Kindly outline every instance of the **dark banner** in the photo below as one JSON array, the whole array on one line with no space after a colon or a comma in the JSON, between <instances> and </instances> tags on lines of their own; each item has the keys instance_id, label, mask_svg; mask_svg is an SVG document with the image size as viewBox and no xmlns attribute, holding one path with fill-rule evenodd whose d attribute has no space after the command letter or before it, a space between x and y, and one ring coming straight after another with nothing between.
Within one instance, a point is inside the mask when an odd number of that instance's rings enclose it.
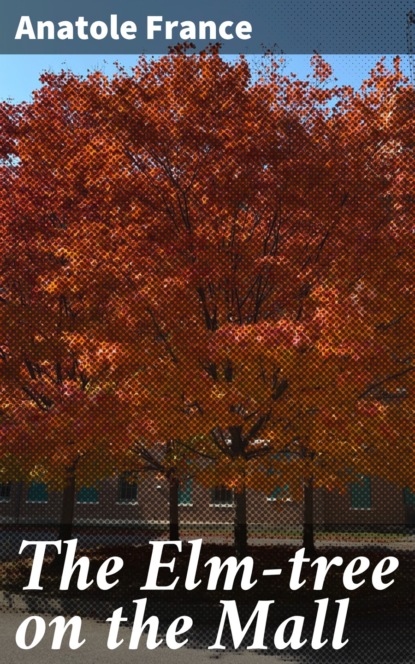
<instances>
[{"instance_id":1,"label":"dark banner","mask_svg":"<svg viewBox=\"0 0 415 664\"><path fill-rule=\"evenodd\" d=\"M17 0L12 3L4 3L0 13L0 44L2 54L52 53L97 54L166 53L170 47L183 42L192 42L198 50L212 43L221 42L223 54L258 54L268 50L290 54L313 53L406 53L412 50L412 34L415 24L412 12L415 8L413 0L382 0L375 3L370 0L320 1L298 0L214 0L207 2L188 0L153 0L152 4L123 0L103 0L98 3L86 3L81 0L66 3L47 0Z\"/></svg>"}]
</instances>

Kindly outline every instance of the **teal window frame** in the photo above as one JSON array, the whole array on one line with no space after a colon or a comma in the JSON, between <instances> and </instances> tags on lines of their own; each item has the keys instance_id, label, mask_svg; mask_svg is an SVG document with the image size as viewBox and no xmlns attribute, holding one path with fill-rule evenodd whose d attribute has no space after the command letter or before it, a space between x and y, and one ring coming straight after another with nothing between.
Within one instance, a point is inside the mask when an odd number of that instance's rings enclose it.
<instances>
[{"instance_id":1,"label":"teal window frame","mask_svg":"<svg viewBox=\"0 0 415 664\"><path fill-rule=\"evenodd\" d=\"M76 502L79 504L98 504L99 500L99 493L96 487L88 487L82 486L77 493Z\"/></svg>"},{"instance_id":2,"label":"teal window frame","mask_svg":"<svg viewBox=\"0 0 415 664\"><path fill-rule=\"evenodd\" d=\"M409 488L407 487L406 487L403 492L404 496L404 505L410 507L415 508L415 492L411 492Z\"/></svg>"},{"instance_id":3,"label":"teal window frame","mask_svg":"<svg viewBox=\"0 0 415 664\"><path fill-rule=\"evenodd\" d=\"M349 489L350 503L351 509L360 510L368 510L372 508L372 482L370 476L362 476L359 480L350 484Z\"/></svg>"},{"instance_id":4,"label":"teal window frame","mask_svg":"<svg viewBox=\"0 0 415 664\"><path fill-rule=\"evenodd\" d=\"M282 501L286 502L291 500L289 493L289 485L285 484L284 486L276 486L274 490L266 499L271 502L274 501Z\"/></svg>"},{"instance_id":5,"label":"teal window frame","mask_svg":"<svg viewBox=\"0 0 415 664\"><path fill-rule=\"evenodd\" d=\"M178 498L178 502L179 506L192 506L193 486L193 478L186 478L184 482L181 483L179 487Z\"/></svg>"},{"instance_id":6,"label":"teal window frame","mask_svg":"<svg viewBox=\"0 0 415 664\"><path fill-rule=\"evenodd\" d=\"M26 502L36 504L44 504L48 502L48 492L47 485L42 482L31 482L28 489Z\"/></svg>"}]
</instances>

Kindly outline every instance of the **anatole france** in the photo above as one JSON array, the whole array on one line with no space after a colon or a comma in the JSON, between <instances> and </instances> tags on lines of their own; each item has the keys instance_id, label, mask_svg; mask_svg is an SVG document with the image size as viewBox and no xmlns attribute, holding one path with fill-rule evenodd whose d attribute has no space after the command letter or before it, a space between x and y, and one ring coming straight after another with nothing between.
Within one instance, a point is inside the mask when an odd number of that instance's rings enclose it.
<instances>
[{"instance_id":1,"label":"anatole france","mask_svg":"<svg viewBox=\"0 0 415 664\"><path fill-rule=\"evenodd\" d=\"M93 39L100 40L108 38L115 40L123 39L132 40L137 38L138 26L134 21L130 20L120 22L117 14L112 14L109 21L98 20L91 22L80 16L74 21L65 20L57 22L51 20L37 21L32 21L30 16L21 16L15 36L16 40L28 39L33 40L72 40L76 39L85 40ZM147 16L146 33L146 39L152 40L160 36L168 41L176 39L183 40L231 40L235 38L242 40L252 39L252 26L250 22L244 20L237 22L230 20L226 20L220 23L210 20L205 21L177 20L169 21L160 16Z\"/></svg>"}]
</instances>

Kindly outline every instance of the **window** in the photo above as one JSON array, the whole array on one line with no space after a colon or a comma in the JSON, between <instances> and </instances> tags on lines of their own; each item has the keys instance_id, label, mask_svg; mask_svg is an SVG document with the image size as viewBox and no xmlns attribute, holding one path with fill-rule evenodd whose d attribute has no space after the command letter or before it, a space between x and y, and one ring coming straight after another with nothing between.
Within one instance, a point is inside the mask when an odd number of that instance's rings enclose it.
<instances>
[{"instance_id":1,"label":"window","mask_svg":"<svg viewBox=\"0 0 415 664\"><path fill-rule=\"evenodd\" d=\"M138 486L129 473L124 473L119 479L119 494L118 498L119 502L128 503L135 503L137 500L138 490Z\"/></svg>"},{"instance_id":2,"label":"window","mask_svg":"<svg viewBox=\"0 0 415 664\"><path fill-rule=\"evenodd\" d=\"M48 500L48 494L47 487L45 483L37 482L32 482L29 486L27 497L27 502L32 503L46 503Z\"/></svg>"},{"instance_id":3,"label":"window","mask_svg":"<svg viewBox=\"0 0 415 664\"><path fill-rule=\"evenodd\" d=\"M77 494L77 503L86 504L94 504L98 503L98 490L94 487L81 487Z\"/></svg>"},{"instance_id":4,"label":"window","mask_svg":"<svg viewBox=\"0 0 415 664\"><path fill-rule=\"evenodd\" d=\"M351 509L370 509L372 505L371 488L371 478L366 476L362 476L360 480L351 484L349 488L350 495Z\"/></svg>"},{"instance_id":5,"label":"window","mask_svg":"<svg viewBox=\"0 0 415 664\"><path fill-rule=\"evenodd\" d=\"M212 491L211 500L213 506L234 506L234 501L233 490L223 486L216 486Z\"/></svg>"},{"instance_id":6,"label":"window","mask_svg":"<svg viewBox=\"0 0 415 664\"><path fill-rule=\"evenodd\" d=\"M404 491L404 503L406 506L413 507L415 508L415 493L411 492L409 488L405 488Z\"/></svg>"},{"instance_id":7,"label":"window","mask_svg":"<svg viewBox=\"0 0 415 664\"><path fill-rule=\"evenodd\" d=\"M11 490L11 483L0 483L0 502L6 502L10 500Z\"/></svg>"},{"instance_id":8,"label":"window","mask_svg":"<svg viewBox=\"0 0 415 664\"><path fill-rule=\"evenodd\" d=\"M181 483L179 489L178 501L181 506L192 506L192 486L193 482L192 478L187 478L185 482Z\"/></svg>"},{"instance_id":9,"label":"window","mask_svg":"<svg viewBox=\"0 0 415 664\"><path fill-rule=\"evenodd\" d=\"M291 500L289 493L289 487L287 484L283 486L277 486L272 493L268 496L267 501L277 501L290 502Z\"/></svg>"}]
</instances>

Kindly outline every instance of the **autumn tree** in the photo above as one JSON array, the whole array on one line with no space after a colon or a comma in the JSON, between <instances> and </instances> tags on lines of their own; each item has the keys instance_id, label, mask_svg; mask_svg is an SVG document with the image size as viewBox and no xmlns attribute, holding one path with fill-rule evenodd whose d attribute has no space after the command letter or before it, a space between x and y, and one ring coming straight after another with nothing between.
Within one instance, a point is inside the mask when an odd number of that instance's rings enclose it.
<instances>
[{"instance_id":1,"label":"autumn tree","mask_svg":"<svg viewBox=\"0 0 415 664\"><path fill-rule=\"evenodd\" d=\"M0 440L0 464L7 479L28 482L33 480L44 481L51 489L63 491L59 536L63 540L71 536L77 486L88 486L111 474L119 462L123 427L119 400L111 383L107 363L97 359L93 373L88 365L81 366L78 357L70 350L66 336L74 330L75 317L69 306L65 293L51 294L46 271L54 264L52 255L47 246L48 234L44 235L39 227L33 225L34 237L26 233L25 224L36 208L36 195L22 195L26 173L16 129L20 118L19 110L8 105L6 128L0 181L3 204L0 215L3 241L1 264L1 304L0 309L1 349L0 378L2 398Z\"/></svg>"},{"instance_id":2,"label":"autumn tree","mask_svg":"<svg viewBox=\"0 0 415 664\"><path fill-rule=\"evenodd\" d=\"M408 418L411 412L412 338L403 322L411 313L412 204L406 183L413 177L412 119L413 89L405 82L397 61L391 73L380 63L360 91L330 84L331 68L318 56L313 56L314 78L306 82L281 73L277 59L265 59L262 73L253 78L244 57L230 64L215 49L200 55L177 54L151 61L141 58L131 74L121 69L111 80L97 71L82 79L66 71L58 75L45 74L32 104L3 109L8 121L5 146L12 144L19 163L9 164L7 177L14 181L8 192L5 227L17 235L22 251L18 270L35 289L44 308L60 306L71 314L72 326L62 337L65 349L90 372L103 358L111 367L113 386L129 414L130 426L124 445L128 459L133 447L172 441L197 441L197 451L217 460L202 472L200 481L213 482L215 477L235 489L236 509L235 539L240 556L246 551L246 486L267 488L273 480L270 469L283 474L293 486L311 496L311 486L345 486L354 472L382 473L378 466L393 453L390 440L403 441L396 408L386 406L392 389L405 390ZM388 478L400 482L399 459L394 456ZM379 434L388 419L389 440ZM288 454L297 461L285 463Z\"/></svg>"},{"instance_id":3,"label":"autumn tree","mask_svg":"<svg viewBox=\"0 0 415 664\"><path fill-rule=\"evenodd\" d=\"M123 99L113 116L135 175L131 195L135 211L146 219L135 255L146 262L151 315L174 349L188 342L190 321L193 327L192 339L206 337L197 351L200 362L215 381L235 384L237 370L224 343L220 363L210 360L208 337L228 328L237 341L251 325L269 324L267 333L272 340L273 325L292 327L291 351L302 329L309 330L309 348L319 349L320 376L328 386L324 352L329 343L343 357L342 370L337 369L335 395L327 421L347 402L350 418L363 395L375 397L372 387L379 380L389 381L396 373L396 357L376 330L394 317L378 281L389 284L408 312L408 298L404 296L407 273L396 273L397 264L404 266L401 253L412 251L405 225L396 233L396 215L387 194L391 174L375 166L382 140L383 114L391 92L404 85L403 93L410 99L414 92L406 86L397 61L393 73L380 66L356 96L350 89L327 88L323 85L331 72L319 56L314 57L315 79L314 85L279 75L274 62L264 81L251 82L245 61L232 68L213 53L212 57L172 59L138 67L134 77L121 74L113 83L111 100ZM224 399L228 422L212 428L214 438L222 433L222 452L242 460L255 458L258 449L248 452L248 442L256 442L271 419L270 406L246 408L246 396L234 391L230 400ZM274 397L282 398L289 382L281 370L279 357L270 371ZM314 469L310 477L313 482L321 456L315 453L316 442L307 442L303 431L303 451ZM323 311L328 323L316 338L315 320ZM345 341L345 318L354 315L356 325ZM320 391L310 411L322 413L321 385L314 384ZM245 416L254 435L245 438L240 425ZM235 499L244 513L244 479ZM358 379L356 368L344 370L345 361L359 361ZM151 245L156 263L149 264L147 247ZM172 305L172 297L190 306L185 313L181 302ZM263 376L258 360L255 377ZM339 303L328 300L334 292ZM333 438L327 451L337 445ZM374 318L373 305L379 308Z\"/></svg>"}]
</instances>

